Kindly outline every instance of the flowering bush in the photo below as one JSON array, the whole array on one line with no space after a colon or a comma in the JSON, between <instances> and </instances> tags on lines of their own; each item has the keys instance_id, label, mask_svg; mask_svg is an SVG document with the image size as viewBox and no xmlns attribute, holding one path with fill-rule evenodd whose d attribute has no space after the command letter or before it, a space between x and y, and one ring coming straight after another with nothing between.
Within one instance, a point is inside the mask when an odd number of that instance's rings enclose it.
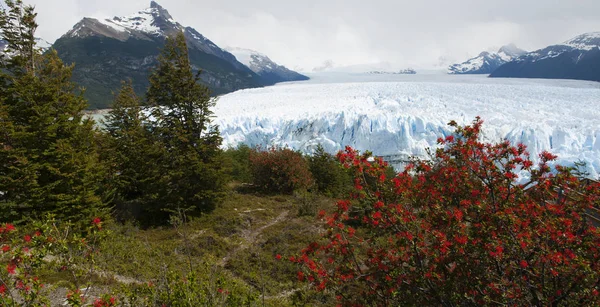
<instances>
[{"instance_id":1,"label":"flowering bush","mask_svg":"<svg viewBox=\"0 0 600 307\"><path fill-rule=\"evenodd\" d=\"M291 194L296 190L309 188L314 183L307 162L300 153L287 148L272 148L266 151L253 150L250 154L250 162L254 180L254 183L266 192L278 192Z\"/></svg>"},{"instance_id":2,"label":"flowering bush","mask_svg":"<svg viewBox=\"0 0 600 307\"><path fill-rule=\"evenodd\" d=\"M46 287L37 276L42 269L53 269L59 271L66 271L71 278L71 289L67 295L66 299L69 306L83 306L89 293L78 290L88 283L93 272L94 259L98 249L98 244L107 234L101 231L102 223L101 218L94 218L84 233L80 233L67 226L58 226L53 216L48 216L43 223L39 222L30 226L30 230L21 230L10 224L0 225L0 263L5 268L0 273L0 306L46 306L50 304Z\"/></svg>"},{"instance_id":3,"label":"flowering bush","mask_svg":"<svg viewBox=\"0 0 600 307\"><path fill-rule=\"evenodd\" d=\"M524 145L513 146L507 142L496 144L481 143L479 138L482 121L478 118L472 125L461 127L452 122L456 133L438 141L444 147L437 150L431 161L414 160L403 172L391 179L385 176L386 163L348 148L337 155L340 161L355 172L355 185L351 199L338 201L335 212L319 214L327 223L328 230L321 241L312 243L291 260L300 264L303 269L298 272L298 279L307 281L317 289L334 291L340 304L356 306L436 305L445 306L468 305L577 305L600 306L600 229L592 225L587 215L591 208L600 206L600 186L594 183L586 184L573 176L567 168L556 166L553 170L548 163L557 158L548 152L541 153L539 165L534 168ZM520 171L530 173L530 180L522 185L515 182Z\"/></svg>"}]
</instances>

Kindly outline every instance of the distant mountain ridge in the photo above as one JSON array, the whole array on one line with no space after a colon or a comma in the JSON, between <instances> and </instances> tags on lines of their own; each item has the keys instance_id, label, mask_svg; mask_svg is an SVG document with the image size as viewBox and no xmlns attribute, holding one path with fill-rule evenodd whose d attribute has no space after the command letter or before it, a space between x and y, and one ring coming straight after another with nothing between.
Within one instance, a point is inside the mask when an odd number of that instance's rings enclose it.
<instances>
[{"instance_id":1,"label":"distant mountain ridge","mask_svg":"<svg viewBox=\"0 0 600 307\"><path fill-rule=\"evenodd\" d=\"M55 42L53 46L64 61L68 63L76 63L73 75L74 81L86 88L85 95L92 109L105 108L111 103L114 92L118 90L121 80L131 79L136 93L143 94L147 88L149 72L156 63L160 51L167 37L183 31L188 44L190 60L195 71L202 70L201 79L216 95L227 93L241 89L259 87L271 84L243 64L236 60L235 56L219 47L210 40L191 27L185 27L174 20L167 10L152 0L150 7L129 16L106 19L85 17L69 31Z\"/></svg>"},{"instance_id":2,"label":"distant mountain ridge","mask_svg":"<svg viewBox=\"0 0 600 307\"><path fill-rule=\"evenodd\" d=\"M497 53L483 52L476 57L459 64L453 64L448 69L448 74L490 74L496 70L499 67L527 53L527 51L520 49L513 44L509 44L500 48Z\"/></svg>"},{"instance_id":3,"label":"distant mountain ridge","mask_svg":"<svg viewBox=\"0 0 600 307\"><path fill-rule=\"evenodd\" d=\"M229 47L225 49L234 55L238 61L244 64L254 72L260 76L268 83L272 84L289 81L299 81L308 80L309 78L274 62L267 56L254 50L239 48Z\"/></svg>"},{"instance_id":4,"label":"distant mountain ridge","mask_svg":"<svg viewBox=\"0 0 600 307\"><path fill-rule=\"evenodd\" d=\"M560 44L554 45L535 51L526 54L512 61L503 65L493 72L490 77L533 78L568 79L600 81L600 32L591 32L580 35Z\"/></svg>"}]
</instances>

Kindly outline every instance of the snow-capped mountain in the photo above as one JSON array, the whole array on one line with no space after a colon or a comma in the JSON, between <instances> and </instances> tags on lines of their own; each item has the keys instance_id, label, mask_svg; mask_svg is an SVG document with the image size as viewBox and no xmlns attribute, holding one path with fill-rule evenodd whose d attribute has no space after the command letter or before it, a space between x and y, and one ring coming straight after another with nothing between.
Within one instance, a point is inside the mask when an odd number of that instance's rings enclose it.
<instances>
[{"instance_id":1,"label":"snow-capped mountain","mask_svg":"<svg viewBox=\"0 0 600 307\"><path fill-rule=\"evenodd\" d=\"M244 64L254 72L260 76L268 83L276 84L275 83L290 81L300 81L307 80L310 78L275 63L267 56L254 50L230 47L225 49L234 55L238 61Z\"/></svg>"},{"instance_id":2,"label":"snow-capped mountain","mask_svg":"<svg viewBox=\"0 0 600 307\"><path fill-rule=\"evenodd\" d=\"M527 53L527 52L518 48L513 44L509 44L499 49L497 53L483 52L476 57L468 60L460 64L453 64L448 69L448 74L489 74L491 73L504 64Z\"/></svg>"},{"instance_id":3,"label":"snow-capped mountain","mask_svg":"<svg viewBox=\"0 0 600 307\"><path fill-rule=\"evenodd\" d=\"M532 52L526 54L500 67L490 75L492 77L538 78L563 79L572 79L600 81L600 32L591 32L576 37L560 44L554 45Z\"/></svg>"},{"instance_id":4,"label":"snow-capped mountain","mask_svg":"<svg viewBox=\"0 0 600 307\"><path fill-rule=\"evenodd\" d=\"M49 42L41 38L36 38L36 46L44 51L45 51L51 48L52 46L53 45Z\"/></svg>"},{"instance_id":5,"label":"snow-capped mountain","mask_svg":"<svg viewBox=\"0 0 600 307\"><path fill-rule=\"evenodd\" d=\"M121 80L132 79L136 92L143 93L148 85L148 73L155 63L166 37L183 32L188 43L190 59L194 70L202 70L201 80L212 89L213 94L222 94L245 88L259 87L270 84L237 60L235 56L221 48L193 28L180 25L168 12L156 2L152 0L150 7L128 16L108 18L84 18L53 45L63 60L76 63L73 75L76 82L86 87L86 96L92 108L106 108L112 99L112 93L119 88Z\"/></svg>"}]
</instances>

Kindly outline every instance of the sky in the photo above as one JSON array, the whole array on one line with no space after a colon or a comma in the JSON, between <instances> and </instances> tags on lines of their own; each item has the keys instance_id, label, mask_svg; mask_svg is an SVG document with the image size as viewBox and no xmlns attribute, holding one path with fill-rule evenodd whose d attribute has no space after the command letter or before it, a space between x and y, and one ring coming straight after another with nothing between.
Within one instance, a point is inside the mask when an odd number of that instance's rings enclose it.
<instances>
[{"instance_id":1,"label":"sky","mask_svg":"<svg viewBox=\"0 0 600 307\"><path fill-rule=\"evenodd\" d=\"M594 0L409 0L218 0L157 0L159 4L168 10L175 20L185 26L191 26L221 47L242 47L256 50L268 55L271 59L292 69L307 71L331 61L336 66L345 66L380 63L391 68L432 68L463 61L484 51L491 51L509 43L515 43L518 47L531 51L565 41L582 33L600 31L600 0ZM149 7L151 0L24 0L25 3L35 5L40 26L37 35L51 42L58 38L84 17L101 17L126 16Z\"/></svg>"}]
</instances>

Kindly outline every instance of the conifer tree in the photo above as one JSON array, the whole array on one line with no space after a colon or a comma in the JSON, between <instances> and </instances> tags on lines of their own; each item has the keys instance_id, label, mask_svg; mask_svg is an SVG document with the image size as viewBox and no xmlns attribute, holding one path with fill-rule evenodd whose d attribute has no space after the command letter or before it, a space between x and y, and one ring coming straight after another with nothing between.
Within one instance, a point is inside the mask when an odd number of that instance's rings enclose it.
<instances>
[{"instance_id":1,"label":"conifer tree","mask_svg":"<svg viewBox=\"0 0 600 307\"><path fill-rule=\"evenodd\" d=\"M0 191L3 195L2 211L9 211L21 217L32 217L47 212L57 213L60 218L75 220L97 213L102 205L97 194L98 178L101 174L95 142L95 132L92 121L84 119L83 111L86 107L86 102L80 93L76 93L76 86L70 81L73 66L66 66L53 50L43 55L35 45L36 14L31 6L24 6L21 0L5 1L7 8L0 9L0 30L8 43L7 56L2 62L0 72L1 120L9 124L2 130L2 170L0 174Z\"/></svg>"},{"instance_id":2,"label":"conifer tree","mask_svg":"<svg viewBox=\"0 0 600 307\"><path fill-rule=\"evenodd\" d=\"M143 111L140 100L137 96L131 82L124 82L120 91L116 96L113 105L104 122L108 137L107 147L103 151L103 158L110 167L109 185L114 189L114 196L112 200L116 207L117 214L122 217L131 217L138 218L145 206L151 205L156 197L153 182L157 180L160 169L158 165L161 157L163 148L149 132L146 126L148 119Z\"/></svg>"},{"instance_id":3,"label":"conifer tree","mask_svg":"<svg viewBox=\"0 0 600 307\"><path fill-rule=\"evenodd\" d=\"M212 210L223 197L225 184L222 162L222 152L219 147L222 141L217 127L211 124L212 113L211 109L215 104L215 100L211 98L208 88L200 83L199 73L193 73L189 58L187 45L183 33L179 33L175 38L167 38L164 49L159 57L159 63L150 76L150 86L147 93L147 100L152 109L153 120L151 130L159 138L165 149L166 155L159 166L166 168L157 182L161 195L161 209L171 210L193 208L196 213Z\"/></svg>"}]
</instances>

